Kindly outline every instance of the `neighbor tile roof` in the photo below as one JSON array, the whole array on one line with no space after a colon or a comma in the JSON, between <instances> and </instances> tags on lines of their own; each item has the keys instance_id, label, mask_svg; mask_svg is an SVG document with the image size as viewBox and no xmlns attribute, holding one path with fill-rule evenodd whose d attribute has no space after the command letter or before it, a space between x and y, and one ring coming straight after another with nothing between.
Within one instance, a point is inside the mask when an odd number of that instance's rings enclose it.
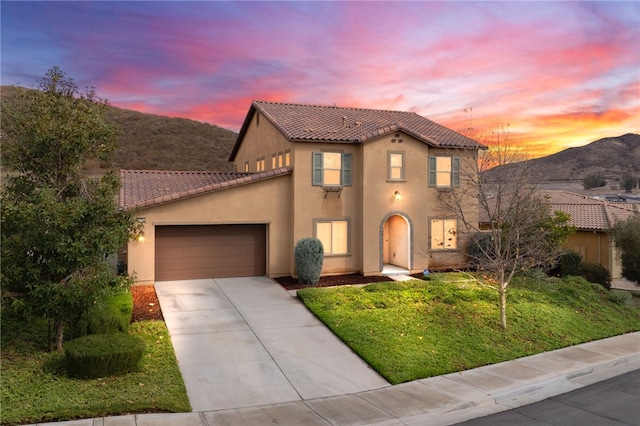
<instances>
[{"instance_id":1,"label":"neighbor tile roof","mask_svg":"<svg viewBox=\"0 0 640 426\"><path fill-rule=\"evenodd\" d=\"M640 204L607 202L609 201L596 199L568 191L560 190L539 190L538 195L543 196L550 205L553 212L557 211L561 211L568 214L570 218L569 224L576 227L578 230L597 231L608 231L617 221L624 220L635 214L640 214ZM489 220L486 212L482 208L480 211L480 219L481 223L487 223Z\"/></svg>"},{"instance_id":2,"label":"neighbor tile roof","mask_svg":"<svg viewBox=\"0 0 640 426\"><path fill-rule=\"evenodd\" d=\"M624 220L635 214L640 213L640 206L639 204L636 211L631 203L618 203L595 199L579 194L567 191L555 190L547 190L539 192L545 196L550 204L553 211L561 211L571 215L570 224L581 230L608 231L618 220Z\"/></svg>"},{"instance_id":3,"label":"neighbor tile roof","mask_svg":"<svg viewBox=\"0 0 640 426\"><path fill-rule=\"evenodd\" d=\"M484 149L483 145L461 134L436 123L413 112L409 112L328 106L254 101L248 112L229 160L233 161L253 116L257 110L267 119L290 141L344 143L362 143L379 136L398 131L404 132L434 147Z\"/></svg>"},{"instance_id":4,"label":"neighbor tile roof","mask_svg":"<svg viewBox=\"0 0 640 426\"><path fill-rule=\"evenodd\" d=\"M118 206L123 209L132 209L152 206L184 198L255 182L292 173L292 169L288 167L278 169L257 173L233 173L198 171L165 171L143 170L120 170L121 186Z\"/></svg>"}]
</instances>

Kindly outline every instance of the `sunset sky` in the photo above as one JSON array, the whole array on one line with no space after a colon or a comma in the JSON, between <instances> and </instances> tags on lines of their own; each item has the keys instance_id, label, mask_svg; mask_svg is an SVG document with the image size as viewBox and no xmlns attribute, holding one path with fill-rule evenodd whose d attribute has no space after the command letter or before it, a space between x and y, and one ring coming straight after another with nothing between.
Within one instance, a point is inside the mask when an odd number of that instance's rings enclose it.
<instances>
[{"instance_id":1,"label":"sunset sky","mask_svg":"<svg viewBox=\"0 0 640 426\"><path fill-rule=\"evenodd\" d=\"M1 1L1 84L31 87L55 64L82 86L93 85L112 105L150 113L194 119L238 131L252 100L264 100L412 111L458 131L470 126L485 132L500 124L509 124L509 132L527 146L532 156L541 156L610 136L640 132L640 2L466 2L454 1L380 2L340 1L332 2L212 2L11 2Z\"/></svg>"}]
</instances>

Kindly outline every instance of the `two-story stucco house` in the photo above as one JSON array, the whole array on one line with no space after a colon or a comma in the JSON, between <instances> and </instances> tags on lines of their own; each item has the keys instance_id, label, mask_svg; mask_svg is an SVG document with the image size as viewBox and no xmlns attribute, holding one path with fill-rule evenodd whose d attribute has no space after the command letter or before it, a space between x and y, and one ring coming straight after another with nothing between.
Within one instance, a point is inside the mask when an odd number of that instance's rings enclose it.
<instances>
[{"instance_id":1,"label":"two-story stucco house","mask_svg":"<svg viewBox=\"0 0 640 426\"><path fill-rule=\"evenodd\" d=\"M144 222L144 239L130 243L127 249L128 272L135 273L138 282L194 278L252 275L284 276L295 275L294 246L303 237L317 237L322 241L325 251L323 274L361 273L365 275L380 275L387 264L395 265L410 272L462 266L465 262L465 238L456 219L439 201L458 186L464 185L465 167L476 162L478 151L483 145L414 113L407 112L254 101L250 107L230 157L236 168L236 173L147 171L122 171L121 208L138 208L140 220ZM477 217L474 204L469 200L469 217Z\"/></svg>"}]
</instances>

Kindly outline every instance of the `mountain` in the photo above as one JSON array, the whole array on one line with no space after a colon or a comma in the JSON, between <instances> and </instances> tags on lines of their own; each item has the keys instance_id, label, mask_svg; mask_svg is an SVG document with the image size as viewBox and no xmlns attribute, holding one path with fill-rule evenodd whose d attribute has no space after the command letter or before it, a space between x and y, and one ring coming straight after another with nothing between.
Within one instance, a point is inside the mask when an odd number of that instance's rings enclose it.
<instances>
[{"instance_id":1,"label":"mountain","mask_svg":"<svg viewBox=\"0 0 640 426\"><path fill-rule=\"evenodd\" d=\"M108 170L128 169L233 171L233 165L227 161L237 137L237 133L217 126L188 119L154 115L110 106L107 115L107 120L116 125L120 132L117 142L118 147L110 164L101 164L96 161L84 165L88 174L101 174ZM15 88L2 85L0 93L3 102L11 103L14 99Z\"/></svg>"},{"instance_id":2,"label":"mountain","mask_svg":"<svg viewBox=\"0 0 640 426\"><path fill-rule=\"evenodd\" d=\"M630 133L615 137L610 137L597 140L581 147L569 148L551 155L526 161L527 165L532 172L532 180L548 189L582 189L582 180L589 175L602 174L608 182L608 187L620 180L624 174L629 173L635 176L640 176L640 135ZM513 165L506 165L497 167L488 171L486 176L490 178L500 167L513 167Z\"/></svg>"}]
</instances>

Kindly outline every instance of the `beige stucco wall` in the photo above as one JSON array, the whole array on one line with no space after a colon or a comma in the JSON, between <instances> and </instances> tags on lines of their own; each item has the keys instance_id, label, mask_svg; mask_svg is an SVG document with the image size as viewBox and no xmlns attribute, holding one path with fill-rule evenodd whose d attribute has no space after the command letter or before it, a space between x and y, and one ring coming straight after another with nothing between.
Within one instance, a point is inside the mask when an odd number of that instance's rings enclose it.
<instances>
[{"instance_id":1,"label":"beige stucco wall","mask_svg":"<svg viewBox=\"0 0 640 426\"><path fill-rule=\"evenodd\" d=\"M145 217L144 240L131 242L128 246L128 274L135 274L136 283L152 283L154 279L155 237L155 226L166 225L238 224L248 223L257 224L267 224L267 275L274 277L290 275L290 258L294 255L290 235L291 213L290 193L291 189L291 174L269 179L164 204L139 211L138 216Z\"/></svg>"},{"instance_id":2,"label":"beige stucco wall","mask_svg":"<svg viewBox=\"0 0 640 426\"><path fill-rule=\"evenodd\" d=\"M350 226L350 249L347 255L325 256L322 274L333 274L358 272L368 275L378 275L383 261L410 268L413 273L427 268L440 269L463 266L466 260L464 235L458 233L458 250L431 251L429 223L432 218L454 218L453 214L445 209L438 199L443 193L434 188L428 188L428 157L432 155L460 157L462 167L476 161L478 153L474 150L436 149L402 132L388 134L361 144L337 144L313 142L290 142L264 117L254 115L235 158L236 169L243 170L244 162L248 160L251 171L255 171L255 159L264 156L267 171L271 168L271 153L290 149L293 168L290 199L292 210L289 244L292 248L302 238L314 236L314 219L348 219ZM349 152L353 155L352 185L343 188L340 193L326 192L322 187L312 186L312 153L319 151ZM388 181L387 176L388 151L404 153L405 180L401 181ZM292 254L288 261L289 272L296 273ZM477 211L470 211L468 217L477 219ZM401 198L396 200L395 191L400 191ZM384 248L388 251L387 258L383 260ZM391 234L385 232L385 221L390 218L386 228Z\"/></svg>"},{"instance_id":3,"label":"beige stucco wall","mask_svg":"<svg viewBox=\"0 0 640 426\"><path fill-rule=\"evenodd\" d=\"M361 208L359 201L362 188L362 169L358 164L362 145L345 144L306 143L299 142L294 144L293 195L292 203L294 211L292 234L293 244L304 237L314 237L314 219L349 219L350 239L349 253L345 255L325 256L323 267L323 274L351 273L360 271L362 259L361 232L360 224ZM326 193L322 187L312 185L312 153L324 150L353 154L353 185L344 187L340 193L332 192ZM292 257L292 271L294 266Z\"/></svg>"},{"instance_id":4,"label":"beige stucco wall","mask_svg":"<svg viewBox=\"0 0 640 426\"><path fill-rule=\"evenodd\" d=\"M580 253L583 257L583 261L591 263L600 264L610 270L613 279L621 278L621 263L619 254L613 243L607 233L591 231L578 231L569 237L565 246L569 249Z\"/></svg>"},{"instance_id":5,"label":"beige stucco wall","mask_svg":"<svg viewBox=\"0 0 640 426\"><path fill-rule=\"evenodd\" d=\"M430 248L430 219L435 218L456 218L438 199L440 193L437 189L428 187L428 156L455 156L461 158L461 167L476 159L476 151L470 151L433 148L403 132L389 134L364 144L362 164L363 173L362 208L364 215L362 222L363 248L363 274L368 275L379 274L381 262L386 260L382 256L387 243L384 232L385 220L397 214L409 224L410 247L409 262L403 257L393 259L392 252L388 262L409 268L413 273L429 268L435 269L462 267L467 259L464 253L464 238L458 234L458 250L435 251ZM388 152L404 152L405 180L401 181L387 180ZM469 211L469 217L477 219L477 211ZM395 244L403 245L404 241L395 236ZM396 250L396 254L403 256L403 250ZM400 199L396 199L395 194L397 190L400 194ZM457 228L461 231L461 223Z\"/></svg>"},{"instance_id":6,"label":"beige stucco wall","mask_svg":"<svg viewBox=\"0 0 640 426\"><path fill-rule=\"evenodd\" d=\"M245 162L248 162L250 172L256 172L256 160L261 157L265 157L265 170L272 170L271 156L287 150L292 150L294 144L288 141L266 118L256 111L247 130L242 143L239 148L234 159L234 164L238 172L244 172ZM291 164L293 166L293 158Z\"/></svg>"}]
</instances>

